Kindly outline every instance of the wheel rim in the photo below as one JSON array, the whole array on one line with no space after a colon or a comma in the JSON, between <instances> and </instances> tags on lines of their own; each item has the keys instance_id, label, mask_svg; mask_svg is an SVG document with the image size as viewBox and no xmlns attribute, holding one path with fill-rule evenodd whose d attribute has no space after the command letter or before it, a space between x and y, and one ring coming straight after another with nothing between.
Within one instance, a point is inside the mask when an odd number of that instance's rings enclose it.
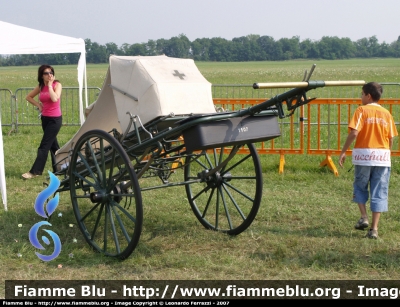
<instances>
[{"instance_id":1,"label":"wheel rim","mask_svg":"<svg viewBox=\"0 0 400 307\"><path fill-rule=\"evenodd\" d=\"M70 192L74 213L79 227L87 242L97 251L109 256L124 259L130 255L138 244L142 228L143 214L141 194L137 178L130 161L126 153L118 142L109 134L100 130L94 130L83 134L75 146L71 157L70 174Z\"/></svg>"},{"instance_id":2,"label":"wheel rim","mask_svg":"<svg viewBox=\"0 0 400 307\"><path fill-rule=\"evenodd\" d=\"M253 144L244 145L247 150L248 154L235 154L233 158L220 170L214 173L210 176L208 175L216 165L220 165L235 147L228 147L220 148L207 152L206 151L189 154L186 161L185 174L185 181L200 179L200 182L198 182L186 185L186 192L191 207L196 216L203 226L209 229L225 232L232 235L238 234L248 228L254 219L258 211L260 205L262 194L262 176L261 167L258 155Z\"/></svg>"}]
</instances>

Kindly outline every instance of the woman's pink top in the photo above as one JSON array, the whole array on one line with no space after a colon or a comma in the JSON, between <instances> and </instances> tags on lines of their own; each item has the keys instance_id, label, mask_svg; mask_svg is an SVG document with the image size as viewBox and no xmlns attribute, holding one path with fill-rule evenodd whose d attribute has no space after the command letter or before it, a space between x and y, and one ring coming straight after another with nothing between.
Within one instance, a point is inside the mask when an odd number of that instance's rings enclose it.
<instances>
[{"instance_id":1,"label":"woman's pink top","mask_svg":"<svg viewBox=\"0 0 400 307\"><path fill-rule=\"evenodd\" d=\"M43 106L42 110L42 114L43 116L52 117L58 117L62 115L60 105L60 99L59 99L55 102L52 101L50 97L49 90L48 86L43 86L39 95L39 100L41 101ZM54 82L53 85L53 91L55 88L56 82Z\"/></svg>"}]
</instances>

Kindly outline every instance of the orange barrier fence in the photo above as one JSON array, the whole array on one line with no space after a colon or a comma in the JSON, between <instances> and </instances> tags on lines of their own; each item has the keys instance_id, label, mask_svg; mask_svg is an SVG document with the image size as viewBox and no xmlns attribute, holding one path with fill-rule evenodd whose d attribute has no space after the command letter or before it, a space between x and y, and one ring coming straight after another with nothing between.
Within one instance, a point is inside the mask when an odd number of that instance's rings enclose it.
<instances>
[{"instance_id":1,"label":"orange barrier fence","mask_svg":"<svg viewBox=\"0 0 400 307\"><path fill-rule=\"evenodd\" d=\"M321 167L326 166L338 177L338 171L330 155L340 155L341 148L348 135L348 124L355 110L361 103L361 99L349 98L317 98L306 105L297 109L294 115L280 120L281 137L269 141L256 143L258 154L280 154L279 173L283 173L286 154L306 154L324 155L325 159L320 164ZM216 107L231 111L236 111L265 101L264 99L254 98L230 99L214 98L213 100ZM389 98L387 99L381 99L379 103L390 111L395 120L400 118L400 99ZM396 137L392 151L392 156L400 156L400 145ZM352 150L348 150L346 155L351 155ZM400 124L396 121L397 126Z\"/></svg>"}]
</instances>

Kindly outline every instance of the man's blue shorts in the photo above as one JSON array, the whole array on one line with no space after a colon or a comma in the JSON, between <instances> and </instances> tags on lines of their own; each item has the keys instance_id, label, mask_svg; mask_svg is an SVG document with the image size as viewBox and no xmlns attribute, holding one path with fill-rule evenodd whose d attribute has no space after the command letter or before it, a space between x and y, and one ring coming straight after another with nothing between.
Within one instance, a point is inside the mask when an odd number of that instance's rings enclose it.
<instances>
[{"instance_id":1,"label":"man's blue shorts","mask_svg":"<svg viewBox=\"0 0 400 307\"><path fill-rule=\"evenodd\" d=\"M353 188L354 188L353 195L353 201L357 203L364 204L368 201L369 195L371 196L370 203L370 208L372 212L384 212L388 211L388 191L391 169L390 167L374 166L365 166L355 165L355 170ZM369 194L368 186L370 190Z\"/></svg>"}]
</instances>

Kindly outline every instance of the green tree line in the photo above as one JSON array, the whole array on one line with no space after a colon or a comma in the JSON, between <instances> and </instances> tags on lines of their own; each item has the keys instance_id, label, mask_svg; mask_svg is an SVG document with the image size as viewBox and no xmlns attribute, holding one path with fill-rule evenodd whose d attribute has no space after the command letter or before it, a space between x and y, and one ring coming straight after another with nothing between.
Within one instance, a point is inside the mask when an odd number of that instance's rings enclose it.
<instances>
[{"instance_id":1,"label":"green tree line","mask_svg":"<svg viewBox=\"0 0 400 307\"><path fill-rule=\"evenodd\" d=\"M191 42L184 33L169 39L150 40L146 43L123 44L119 47L114 43L108 43L102 45L85 38L87 63L107 63L110 54L125 56L144 56L165 55L180 58L190 58L196 61L235 62L258 61L278 61L296 59L325 59L330 60L339 59L384 57L400 58L400 37L392 43L379 43L376 36L352 41L348 38L344 38L324 36L319 40L306 39L301 41L298 36L276 40L270 36L263 36L252 34L228 40L220 37L210 38L198 38ZM43 63L50 63L54 65L60 65L75 64L78 60L79 54L70 54L30 55L16 55L4 56L0 58L0 66L14 66L37 65Z\"/></svg>"}]
</instances>

